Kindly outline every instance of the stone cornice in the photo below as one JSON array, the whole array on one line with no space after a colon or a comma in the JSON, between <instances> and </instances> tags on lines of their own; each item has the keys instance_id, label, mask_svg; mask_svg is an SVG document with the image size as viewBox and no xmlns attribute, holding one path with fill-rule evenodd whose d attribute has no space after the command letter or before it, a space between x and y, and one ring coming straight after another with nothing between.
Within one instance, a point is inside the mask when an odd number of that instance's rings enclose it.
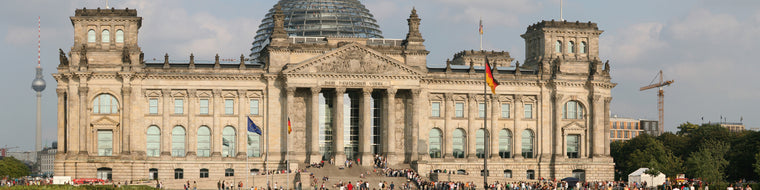
<instances>
[{"instance_id":1,"label":"stone cornice","mask_svg":"<svg viewBox=\"0 0 760 190\"><path fill-rule=\"evenodd\" d=\"M468 80L448 79L425 79L422 81L428 84L442 84L463 85L483 85L484 81L482 79L478 80ZM532 81L500 81L500 85L503 86L539 86L540 84L536 81L530 80Z\"/></svg>"},{"instance_id":2,"label":"stone cornice","mask_svg":"<svg viewBox=\"0 0 760 190\"><path fill-rule=\"evenodd\" d=\"M590 81L586 84L589 85L591 87L600 87L606 89L610 89L614 88L617 84L617 83L606 82L598 81Z\"/></svg>"},{"instance_id":3,"label":"stone cornice","mask_svg":"<svg viewBox=\"0 0 760 190\"><path fill-rule=\"evenodd\" d=\"M569 81L565 81L555 80L556 81L552 81L554 86L557 87L561 86L566 87L582 87L586 85L586 83L584 82Z\"/></svg>"},{"instance_id":4,"label":"stone cornice","mask_svg":"<svg viewBox=\"0 0 760 190\"><path fill-rule=\"evenodd\" d=\"M146 73L144 79L162 79L185 80L260 80L262 76L258 74L247 74L243 75L227 74L222 73L216 74L192 75L180 74L179 73L175 74L174 73L168 74L160 74Z\"/></svg>"},{"instance_id":5,"label":"stone cornice","mask_svg":"<svg viewBox=\"0 0 760 190\"><path fill-rule=\"evenodd\" d=\"M343 79L372 79L395 80L419 80L423 77L416 75L378 75L356 74L352 74L330 73L315 74L309 73L290 73L286 74L283 74L285 78L320 78Z\"/></svg>"}]
</instances>

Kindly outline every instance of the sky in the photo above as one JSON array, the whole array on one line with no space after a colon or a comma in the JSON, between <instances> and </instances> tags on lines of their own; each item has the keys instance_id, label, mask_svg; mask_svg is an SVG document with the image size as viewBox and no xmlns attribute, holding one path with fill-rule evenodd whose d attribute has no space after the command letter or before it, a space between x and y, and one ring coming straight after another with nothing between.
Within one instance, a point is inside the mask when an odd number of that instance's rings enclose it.
<instances>
[{"instance_id":1,"label":"sky","mask_svg":"<svg viewBox=\"0 0 760 190\"><path fill-rule=\"evenodd\" d=\"M600 56L602 60L610 60L612 81L618 84L613 90L612 113L621 117L657 119L657 90L639 91L640 87L650 84L659 70L663 71L666 80L676 80L671 86L665 87L665 131L676 131L679 124L687 122L698 123L719 121L722 116L730 122L739 122L741 117L748 129L760 127L760 105L760 85L751 78L760 68L755 52L760 52L760 0L641 0L631 1L565 0L563 4L563 18L568 21L595 22L604 33L600 37ZM105 0L7 0L0 3L0 56L3 67L0 71L0 147L21 147L11 151L34 150L35 120L35 96L31 86L37 59L37 18L41 16L41 56L47 88L42 94L42 142L49 146L56 138L57 101L55 90L56 84L51 75L58 64L58 48L68 52L73 44L73 29L69 19L77 8L105 7ZM524 33L527 27L542 20L560 20L560 0L360 0L376 18L385 38L403 39L407 32L407 17L414 6L421 18L421 29L427 49L431 52L428 57L428 67L443 67L447 58L460 51L479 48L478 19L482 17L485 31L483 45L485 50L508 51L515 60L524 60L524 41L519 35ZM212 60L216 52L223 58L233 58L248 54L260 21L277 0L223 0L219 1L191 0L109 0L111 7L136 9L144 21L139 33L139 43L147 60L154 58L161 59L166 52L171 56L187 57L192 52L198 60Z\"/></svg>"}]
</instances>

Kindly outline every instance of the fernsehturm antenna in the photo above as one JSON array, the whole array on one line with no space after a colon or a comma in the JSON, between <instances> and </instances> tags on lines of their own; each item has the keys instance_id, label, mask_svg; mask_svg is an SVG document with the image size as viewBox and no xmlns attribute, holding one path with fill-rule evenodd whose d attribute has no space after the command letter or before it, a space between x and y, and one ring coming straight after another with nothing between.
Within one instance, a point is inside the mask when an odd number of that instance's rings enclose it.
<instances>
[{"instance_id":1,"label":"fernsehturm antenna","mask_svg":"<svg viewBox=\"0 0 760 190\"><path fill-rule=\"evenodd\" d=\"M42 70L41 65L41 26L40 17L38 17L38 63L36 69L36 75L34 81L33 79L32 88L36 93L37 112L36 113L36 128L35 149L38 152L42 150L41 137L41 92L46 88L46 84L43 78Z\"/></svg>"}]
</instances>

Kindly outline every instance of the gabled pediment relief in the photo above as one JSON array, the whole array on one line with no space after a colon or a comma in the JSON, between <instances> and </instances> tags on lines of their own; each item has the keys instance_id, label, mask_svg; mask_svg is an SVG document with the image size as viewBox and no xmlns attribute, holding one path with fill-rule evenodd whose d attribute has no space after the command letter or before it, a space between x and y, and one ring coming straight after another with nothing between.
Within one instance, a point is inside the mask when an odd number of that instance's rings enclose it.
<instances>
[{"instance_id":1,"label":"gabled pediment relief","mask_svg":"<svg viewBox=\"0 0 760 190\"><path fill-rule=\"evenodd\" d=\"M311 74L330 73L353 74L386 75L421 75L421 72L381 53L358 43L352 43L336 49L314 58L304 61L284 70L283 73L288 74L302 74L306 73Z\"/></svg>"},{"instance_id":2,"label":"gabled pediment relief","mask_svg":"<svg viewBox=\"0 0 760 190\"><path fill-rule=\"evenodd\" d=\"M262 98L263 96L263 92L259 90L254 90L252 91L247 91L246 93L246 97L251 98Z\"/></svg>"},{"instance_id":3,"label":"gabled pediment relief","mask_svg":"<svg viewBox=\"0 0 760 190\"><path fill-rule=\"evenodd\" d=\"M443 101L444 99L444 94L430 94L429 97L430 100L433 101Z\"/></svg>"},{"instance_id":4,"label":"gabled pediment relief","mask_svg":"<svg viewBox=\"0 0 760 190\"><path fill-rule=\"evenodd\" d=\"M186 97L187 95L187 91L185 90L172 90L171 95L171 97Z\"/></svg>"},{"instance_id":5,"label":"gabled pediment relief","mask_svg":"<svg viewBox=\"0 0 760 190\"><path fill-rule=\"evenodd\" d=\"M513 101L513 96L511 95L501 95L497 97L500 99L497 99L501 102L508 103Z\"/></svg>"},{"instance_id":6,"label":"gabled pediment relief","mask_svg":"<svg viewBox=\"0 0 760 190\"><path fill-rule=\"evenodd\" d=\"M160 97L162 95L161 90L145 90L145 92L144 92L146 97Z\"/></svg>"},{"instance_id":7,"label":"gabled pediment relief","mask_svg":"<svg viewBox=\"0 0 760 190\"><path fill-rule=\"evenodd\" d=\"M108 116L104 116L94 120L91 124L94 126L115 126L119 124L119 122L115 119Z\"/></svg>"},{"instance_id":8,"label":"gabled pediment relief","mask_svg":"<svg viewBox=\"0 0 760 190\"><path fill-rule=\"evenodd\" d=\"M200 98L211 98L212 96L212 92L208 90L200 90L196 91L196 96Z\"/></svg>"},{"instance_id":9,"label":"gabled pediment relief","mask_svg":"<svg viewBox=\"0 0 760 190\"><path fill-rule=\"evenodd\" d=\"M482 95L476 95L475 97L476 101L480 102L484 102L486 99L485 100L486 96Z\"/></svg>"},{"instance_id":10,"label":"gabled pediment relief","mask_svg":"<svg viewBox=\"0 0 760 190\"><path fill-rule=\"evenodd\" d=\"M461 95L461 94L459 95L455 95L454 97L454 101L465 101L467 100L467 96L465 95Z\"/></svg>"},{"instance_id":11,"label":"gabled pediment relief","mask_svg":"<svg viewBox=\"0 0 760 190\"><path fill-rule=\"evenodd\" d=\"M585 129L585 125L584 125L576 121L574 121L562 127L562 129L566 134L570 132L581 134L582 134Z\"/></svg>"},{"instance_id":12,"label":"gabled pediment relief","mask_svg":"<svg viewBox=\"0 0 760 190\"><path fill-rule=\"evenodd\" d=\"M223 91L222 93L222 97L225 98L233 98L237 97L237 92L235 91Z\"/></svg>"}]
</instances>

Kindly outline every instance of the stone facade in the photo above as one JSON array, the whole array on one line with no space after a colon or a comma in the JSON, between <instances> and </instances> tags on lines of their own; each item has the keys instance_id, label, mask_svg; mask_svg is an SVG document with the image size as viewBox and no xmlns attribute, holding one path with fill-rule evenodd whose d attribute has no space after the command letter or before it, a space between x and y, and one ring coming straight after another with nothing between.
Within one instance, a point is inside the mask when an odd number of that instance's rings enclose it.
<instances>
[{"instance_id":1,"label":"stone facade","mask_svg":"<svg viewBox=\"0 0 760 190\"><path fill-rule=\"evenodd\" d=\"M195 63L192 54L189 63L171 63L167 54L163 63L145 63L137 40L142 18L133 10L78 9L71 19L74 29L74 43L68 56L61 50L61 63L56 74L58 101L58 150L55 161L55 175L83 178L97 177L124 180L152 178L173 179L179 171L187 179L199 178L206 169L209 178L222 178L228 170L245 175L248 169L267 170L284 169L285 160L289 158L292 169L325 159L344 160L348 158L359 158L368 166L374 154L385 155L392 165L415 168L422 173L439 170L463 170L476 176L483 167L483 156L487 157L492 175L510 170L513 180L523 180L533 171L533 179L556 178L579 175L589 180L612 180L614 163L609 154L609 118L610 90L617 84L610 82L609 65L603 66L598 59L598 37L601 33L593 23L575 23L544 21L529 27L524 36L527 48L525 64L494 74L501 84L494 94L484 94L483 68L428 68L424 40L419 30L420 19L413 9L408 21L409 33L404 40L329 37L313 38L288 37L284 31L281 11L275 11L272 41L260 54L263 64L250 64L242 60L236 64L221 64L218 57L213 64ZM567 40L585 44L583 51L553 53L554 40L564 45ZM492 55L504 61L501 66L511 66L509 53L485 52L473 53L486 58ZM260 137L246 131L248 117L264 131ZM287 133L288 120L292 123L293 132Z\"/></svg>"}]
</instances>

